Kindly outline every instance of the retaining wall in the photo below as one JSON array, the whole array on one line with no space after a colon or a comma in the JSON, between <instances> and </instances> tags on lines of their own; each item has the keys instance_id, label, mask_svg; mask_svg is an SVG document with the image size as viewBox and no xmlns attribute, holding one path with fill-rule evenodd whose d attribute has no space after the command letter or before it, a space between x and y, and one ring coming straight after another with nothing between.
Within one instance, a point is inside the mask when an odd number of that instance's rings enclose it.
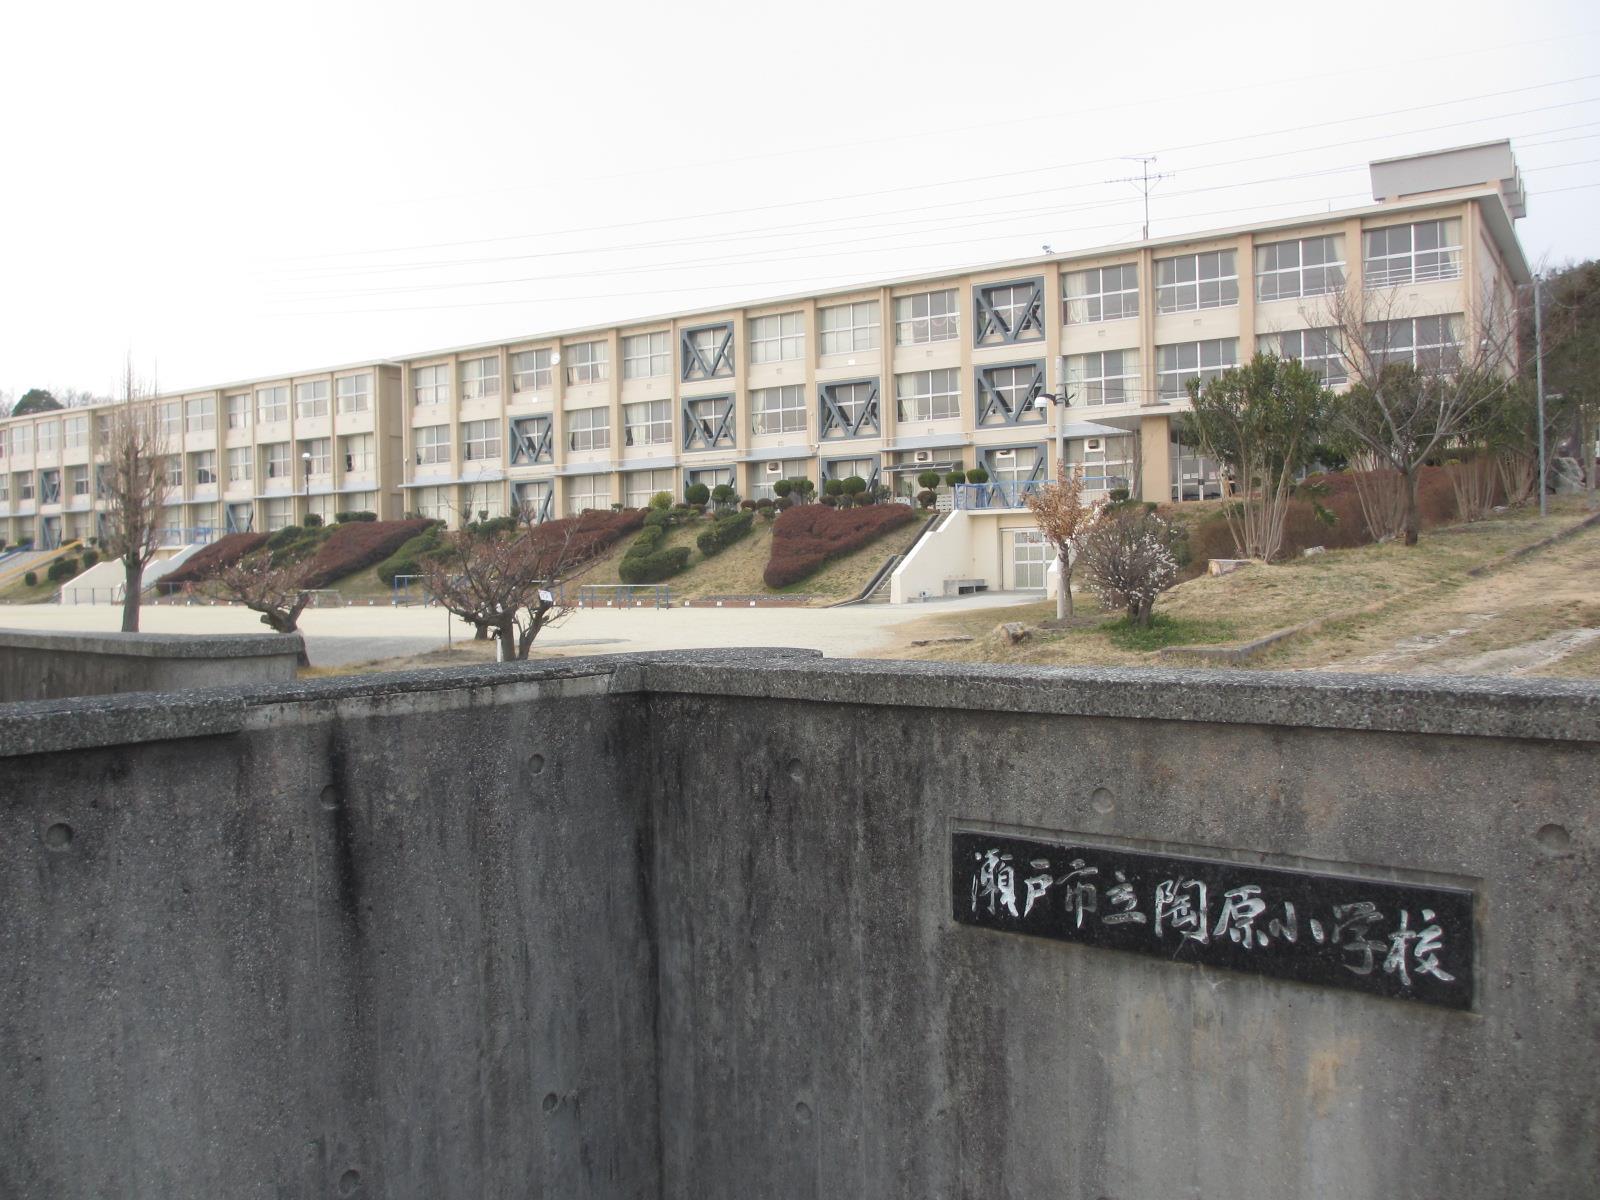
<instances>
[{"instance_id":1,"label":"retaining wall","mask_svg":"<svg viewBox=\"0 0 1600 1200\"><path fill-rule=\"evenodd\" d=\"M979 1196L1476 1197L1585 1195L1600 1165L1600 1037L1586 1002L1596 970L1595 803L1600 687L1305 675L952 668L753 652L581 659L287 686L0 707L0 1196ZM1184 941L1169 922L1160 956L1067 941L980 909L977 869L956 852L965 837L1068 846L1107 869L1090 923L1112 914L1111 867L1156 854L1203 860L1246 879L1287 867L1346 900L1397 884L1466 898L1470 919L1443 932L1453 1008L1439 979L1368 965L1393 998L1359 992L1337 972L1363 965L1348 933L1321 980L1275 979L1225 945ZM1038 910L1069 914L1053 881Z\"/></svg>"},{"instance_id":2,"label":"retaining wall","mask_svg":"<svg viewBox=\"0 0 1600 1200\"><path fill-rule=\"evenodd\" d=\"M49 699L77 696L279 682L292 680L305 651L300 634L189 635L20 631L0 629L0 702Z\"/></svg>"}]
</instances>

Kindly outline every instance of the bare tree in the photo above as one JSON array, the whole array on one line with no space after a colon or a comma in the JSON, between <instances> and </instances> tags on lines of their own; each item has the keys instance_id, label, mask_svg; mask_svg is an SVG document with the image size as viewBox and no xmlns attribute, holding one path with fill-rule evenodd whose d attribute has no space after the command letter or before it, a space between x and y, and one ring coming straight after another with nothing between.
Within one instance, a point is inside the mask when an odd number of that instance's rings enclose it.
<instances>
[{"instance_id":1,"label":"bare tree","mask_svg":"<svg viewBox=\"0 0 1600 1200\"><path fill-rule=\"evenodd\" d=\"M297 620L314 595L306 585L310 567L308 561L289 561L289 552L263 549L221 568L212 578L212 582L227 596L261 615L261 621L277 633L298 632ZM302 650L301 659L304 666L305 656Z\"/></svg>"},{"instance_id":2,"label":"bare tree","mask_svg":"<svg viewBox=\"0 0 1600 1200\"><path fill-rule=\"evenodd\" d=\"M138 632L144 572L159 550L162 510L170 488L164 468L170 447L151 394L142 391L130 360L126 363L120 400L110 413L108 438L101 477L107 506L101 538L107 556L121 559L126 573L121 628L125 632Z\"/></svg>"},{"instance_id":3,"label":"bare tree","mask_svg":"<svg viewBox=\"0 0 1600 1200\"><path fill-rule=\"evenodd\" d=\"M443 545L423 569L428 592L452 613L466 621L486 627L497 640L497 661L525 660L540 630L566 616L570 609L559 585L574 571L595 556L610 542L594 537L588 513L580 517L542 524L524 522L513 528L462 529L447 535Z\"/></svg>"},{"instance_id":4,"label":"bare tree","mask_svg":"<svg viewBox=\"0 0 1600 1200\"><path fill-rule=\"evenodd\" d=\"M1333 326L1343 346L1351 387L1334 401L1331 420L1335 433L1356 455L1365 452L1374 463L1398 473L1404 482L1404 541L1415 546L1420 532L1418 485L1421 467L1451 443L1466 436L1488 407L1504 399L1513 383L1517 358L1515 313L1498 301L1463 315L1414 315L1402 306L1395 289L1351 289L1332 292L1323 302L1324 324Z\"/></svg>"},{"instance_id":5,"label":"bare tree","mask_svg":"<svg viewBox=\"0 0 1600 1200\"><path fill-rule=\"evenodd\" d=\"M1100 507L1083 502L1083 477L1077 467L1070 471L1063 460L1057 466L1057 479L1042 486L1025 497L1025 502L1042 533L1056 550L1058 569L1057 619L1062 620L1073 613L1071 584L1078 542L1097 517Z\"/></svg>"}]
</instances>

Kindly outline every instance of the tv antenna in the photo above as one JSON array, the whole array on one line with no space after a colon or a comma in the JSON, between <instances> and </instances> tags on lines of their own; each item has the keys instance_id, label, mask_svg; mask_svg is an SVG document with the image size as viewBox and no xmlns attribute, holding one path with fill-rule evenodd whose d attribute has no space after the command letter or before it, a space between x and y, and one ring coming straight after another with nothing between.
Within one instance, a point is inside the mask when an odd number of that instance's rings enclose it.
<instances>
[{"instance_id":1,"label":"tv antenna","mask_svg":"<svg viewBox=\"0 0 1600 1200\"><path fill-rule=\"evenodd\" d=\"M1152 175L1150 171L1150 165L1157 161L1157 155L1147 156L1121 156L1127 161L1135 161L1141 164L1141 175L1137 177L1126 177L1112 182L1127 182L1139 187L1142 195L1143 210L1142 240L1149 240L1149 203L1150 193L1161 180L1172 177L1172 173L1159 173Z\"/></svg>"}]
</instances>

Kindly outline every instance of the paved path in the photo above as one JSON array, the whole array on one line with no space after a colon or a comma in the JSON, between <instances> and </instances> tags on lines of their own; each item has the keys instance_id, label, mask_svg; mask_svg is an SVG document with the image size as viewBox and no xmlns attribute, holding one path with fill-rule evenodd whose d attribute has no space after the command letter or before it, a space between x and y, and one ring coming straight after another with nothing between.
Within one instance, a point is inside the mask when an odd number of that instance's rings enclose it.
<instances>
[{"instance_id":1,"label":"paved path","mask_svg":"<svg viewBox=\"0 0 1600 1200\"><path fill-rule=\"evenodd\" d=\"M534 655L603 653L738 646L778 645L815 649L831 657L860 657L895 644L895 627L939 612L1006 606L1037 601L1037 594L996 593L903 606L863 605L837 609L791 608L724 608L589 610L575 612L536 641ZM470 630L438 608L384 606L308 610L299 622L313 665L330 666L423 653L470 634ZM225 633L265 631L256 615L238 607L158 606L143 609L140 628L153 633ZM0 605L0 628L115 631L120 623L120 609L109 606Z\"/></svg>"}]
</instances>

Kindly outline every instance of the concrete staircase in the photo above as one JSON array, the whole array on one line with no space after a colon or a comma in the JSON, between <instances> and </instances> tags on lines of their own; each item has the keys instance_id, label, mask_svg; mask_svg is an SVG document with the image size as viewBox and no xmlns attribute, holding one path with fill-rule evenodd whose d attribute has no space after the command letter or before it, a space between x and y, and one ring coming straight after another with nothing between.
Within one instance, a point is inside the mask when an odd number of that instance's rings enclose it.
<instances>
[{"instance_id":1,"label":"concrete staircase","mask_svg":"<svg viewBox=\"0 0 1600 1200\"><path fill-rule=\"evenodd\" d=\"M880 578L872 589L860 602L867 604L889 604L891 599L891 584L894 571L903 560L904 555L897 554L891 558Z\"/></svg>"}]
</instances>

